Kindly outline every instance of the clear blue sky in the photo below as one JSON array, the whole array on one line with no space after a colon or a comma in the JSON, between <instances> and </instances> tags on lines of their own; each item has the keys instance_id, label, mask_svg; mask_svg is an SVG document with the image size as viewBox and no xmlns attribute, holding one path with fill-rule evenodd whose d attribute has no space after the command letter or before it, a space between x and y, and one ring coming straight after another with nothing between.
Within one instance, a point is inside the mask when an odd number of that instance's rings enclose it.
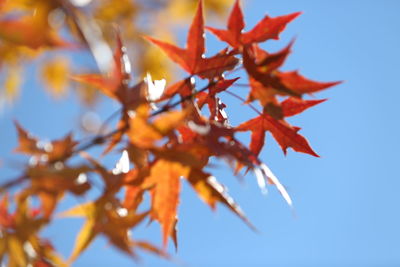
<instances>
[{"instance_id":1,"label":"clear blue sky","mask_svg":"<svg viewBox=\"0 0 400 267\"><path fill-rule=\"evenodd\" d=\"M283 46L293 37L297 37L293 52L285 66L286 70L299 69L305 76L322 81L345 80L343 84L316 96L330 100L289 121L302 127L301 133L306 136L321 158L316 158L291 151L285 157L271 137L267 136L267 147L260 156L273 170L287 188L294 201L295 216L273 187L266 197L260 193L253 176L247 176L244 184L239 183L222 162L214 172L215 176L228 185L232 196L237 200L260 233L251 232L242 222L223 207L219 207L217 213L212 213L186 184L183 188L182 203L180 207L179 238L180 247L173 263L142 254L142 266L149 266L333 266L400 266L400 180L398 160L400 123L398 107L400 88L398 80L400 76L400 1L393 0L369 1L267 0L244 1L246 20L249 28L267 13L273 16L299 11L305 12L287 28L280 41L266 45L273 50ZM27 84L22 96L12 110L5 111L0 118L0 157L7 157L17 138L11 120L16 119L38 136L52 138L63 136L66 125L74 124L79 112L74 104L74 97L55 103L39 89ZM74 266L133 266L131 260L116 252L101 239L80 257ZM59 220L45 235L55 241L57 247L65 254L70 254L74 236L81 226L77 220ZM248 116L254 116L251 110L237 104L237 101L226 96L226 100L231 108L231 120L234 125ZM160 244L159 226L155 224L132 233L134 237L148 238ZM7 177L8 171L3 171L2 178Z\"/></svg>"}]
</instances>

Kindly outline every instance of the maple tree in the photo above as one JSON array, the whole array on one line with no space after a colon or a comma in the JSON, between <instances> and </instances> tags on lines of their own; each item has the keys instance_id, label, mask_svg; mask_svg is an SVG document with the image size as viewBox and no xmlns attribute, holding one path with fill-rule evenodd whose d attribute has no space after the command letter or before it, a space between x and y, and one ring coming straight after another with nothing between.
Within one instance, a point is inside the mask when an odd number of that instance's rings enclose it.
<instances>
[{"instance_id":1,"label":"maple tree","mask_svg":"<svg viewBox=\"0 0 400 267\"><path fill-rule=\"evenodd\" d=\"M182 181L186 180L202 200L214 210L219 202L232 211L250 227L254 228L241 209L213 174L205 169L215 157L226 160L236 173L253 171L261 189L265 191L268 184L275 186L290 206L292 201L286 189L258 155L263 150L266 133L270 132L285 154L288 148L318 157L305 138L299 133L300 128L289 124L286 120L326 100L304 99L306 96L333 86L339 82L317 82L304 77L296 71L285 72L280 70L291 50L293 41L280 51L271 54L259 45L273 39L278 39L285 26L301 14L297 13L272 18L266 15L251 30L244 32L245 23L239 0L235 1L227 22L227 30L205 26L203 1L199 1L188 33L185 49L149 35L143 38L165 53L169 59L187 72L187 76L168 86L165 80L153 80L150 70L143 80L136 83L122 33L125 28L113 29L115 47L113 53L91 20L85 16L82 8L66 0L43 0L35 2L20 1L1 1L0 6L4 13L17 8L33 9L35 13L0 20L0 38L8 45L43 53L50 49L89 49L96 60L100 73L76 73L69 75L71 81L89 86L119 103L119 121L113 130L95 135L91 140L77 140L71 133L58 140L45 142L33 136L19 123L15 122L19 143L14 151L30 157L20 176L3 183L0 188L0 261L4 260L11 266L67 266L86 250L98 235L104 235L112 245L133 258L137 257L136 250L141 249L169 259L167 248L170 238L177 247L177 216ZM81 217L86 220L76 238L75 248L66 262L55 250L50 241L40 237L40 232L57 217ZM236 126L230 125L221 94L228 93L238 98L255 111L256 116ZM159 222L162 232L162 247L132 237L129 232L145 220ZM100 177L102 186L100 195L96 198L58 214L56 208L66 195L87 195L95 185L93 177ZM65 41L48 22L48 15L55 10L62 11L69 23L69 29L76 38L76 42ZM239 78L227 79L223 76L242 68L246 72L249 90L247 99L243 99L231 90ZM103 156L112 152L123 151L120 159L112 170L104 166L99 158L88 153L92 147L103 147ZM205 30L227 44L225 48L210 58L205 56ZM243 144L237 137L237 132L251 131L250 145ZM146 207L142 201L147 194L152 201ZM31 203L31 198L38 199L39 206ZM254 101L258 101L262 109L258 110ZM202 80L203 87L196 84L196 80ZM28 29L30 34L23 34Z\"/></svg>"}]
</instances>

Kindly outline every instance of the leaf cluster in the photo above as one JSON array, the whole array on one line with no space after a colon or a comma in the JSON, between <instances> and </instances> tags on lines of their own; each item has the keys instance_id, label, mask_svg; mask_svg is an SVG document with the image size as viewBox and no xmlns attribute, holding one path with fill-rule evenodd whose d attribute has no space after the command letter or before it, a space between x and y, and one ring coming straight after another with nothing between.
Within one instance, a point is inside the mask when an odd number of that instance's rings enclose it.
<instances>
[{"instance_id":1,"label":"leaf cluster","mask_svg":"<svg viewBox=\"0 0 400 267\"><path fill-rule=\"evenodd\" d=\"M17 122L18 146L14 151L28 156L29 160L20 176L1 185L0 220L0 259L6 259L9 266L64 266L76 260L100 234L105 236L111 245L133 258L137 258L137 250L141 249L169 259L167 248L170 239L177 245L178 208L182 183L187 182L204 202L214 210L219 202L232 211L250 227L254 228L241 209L214 175L206 170L215 158L225 160L237 174L244 169L253 172L262 190L266 190L268 184L275 186L290 206L292 201L286 189L258 155L264 147L265 133L270 132L285 154L288 148L314 156L318 156L299 132L300 128L289 124L286 119L326 100L308 100L304 97L333 86L339 82L317 82L304 77L296 71L285 72L280 70L291 50L293 41L280 51L271 53L263 49L260 44L278 38L287 25L301 14L297 13L276 17L265 16L251 30L244 32L245 24L240 2L236 1L229 16L226 30L205 26L203 0L198 2L197 10L190 26L184 48L149 36L144 38L165 53L167 57L188 73L187 77L167 86L165 80L153 80L149 73L143 81L135 83L130 61L121 34L115 30L115 47L108 60L104 61L104 54L98 55L94 46L102 42L97 36L86 32L90 23L80 19L81 10L60 0L45 2L49 8L61 7L67 11L77 30L97 59L101 73L75 74L70 78L78 83L89 85L119 104L119 121L113 130L79 142L70 133L61 139L45 142L33 136ZM82 217L85 221L76 238L75 246L68 261L62 260L48 240L40 238L40 231L55 219L57 206L67 195L86 196L92 190L101 190L97 198L58 214L62 217ZM11 42L19 43L34 49L44 46L71 46L54 31L37 21L37 15L9 21L16 29L35 26L35 38L6 31L11 27L1 27L0 33ZM221 94L226 93L235 96L256 112L256 116L235 126L230 125ZM130 232L144 221L158 221L162 232L162 248L135 238ZM243 68L248 80L248 97L244 100L232 90L239 78L226 79L225 75ZM88 150L98 146L103 147L103 156L113 152L123 153L113 169L107 168L100 159L89 154ZM214 35L227 46L213 56L206 57L205 29ZM243 131L251 131L250 145L243 144L236 136ZM14 185L19 188L11 199L7 193ZM33 197L40 204L35 206L30 202ZM150 203L146 206L145 197L150 196ZM199 87L196 80L206 85ZM260 110L253 104L259 102Z\"/></svg>"}]
</instances>

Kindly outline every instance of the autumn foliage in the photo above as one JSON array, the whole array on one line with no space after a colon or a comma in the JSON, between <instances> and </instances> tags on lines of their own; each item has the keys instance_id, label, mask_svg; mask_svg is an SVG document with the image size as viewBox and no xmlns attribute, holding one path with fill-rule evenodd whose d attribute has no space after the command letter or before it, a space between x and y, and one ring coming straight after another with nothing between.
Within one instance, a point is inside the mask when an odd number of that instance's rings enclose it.
<instances>
[{"instance_id":1,"label":"autumn foliage","mask_svg":"<svg viewBox=\"0 0 400 267\"><path fill-rule=\"evenodd\" d=\"M263 148L266 133L270 132L285 154L288 148L317 157L306 138L299 133L300 128L287 123L286 118L298 114L326 100L305 99L305 97L338 84L338 82L317 82L304 77L296 71L279 70L292 50L293 41L275 54L264 50L259 44L279 39L280 32L301 13L273 17L265 16L250 30L244 32L245 22L239 0L234 3L225 30L205 26L203 4L200 0L187 34L186 45L181 47L153 36L140 37L156 47L188 74L171 85L164 80L153 80L151 71L137 84L123 36L124 28L112 27L113 45L112 51L94 24L84 14L84 10L65 0L50 1L42 0L23 8L35 10L34 15L30 14L0 20L0 37L5 44L36 53L45 53L51 49L90 50L97 63L100 73L69 73L68 81L90 87L119 103L119 122L111 130L81 141L69 134L57 140L42 142L16 121L15 125L18 136L18 145L13 152L28 155L29 160L23 168L20 176L3 182L1 186L0 213L0 263L3 259L9 266L65 266L72 263L100 235L106 236L112 246L135 258L138 248L169 259L167 248L170 238L177 247L177 208L180 202L181 184L187 181L204 202L214 210L219 202L242 219L249 227L253 227L239 206L227 193L224 186L206 168L215 157L226 161L236 174L254 173L261 190L266 190L267 185L275 186L289 205L293 203L285 188L259 156ZM40 237L40 232L57 217L81 217L86 220L76 238L75 246L67 262L56 252L50 241ZM237 125L230 125L222 98L222 94L230 94L255 112L255 116ZM139 223L157 221L162 229L162 245L151 244L145 240L137 240L129 234ZM48 22L47 16L54 10L62 11L68 22L68 29L76 41L66 41ZM55 212L58 204L68 195L86 196L92 190L101 190L99 197L60 213ZM206 57L205 30L214 35L227 46L214 55ZM102 165L102 158L111 152L117 152L122 155L113 170ZM248 80L248 94L246 99L240 97L233 89L240 78L241 82ZM237 139L237 132L251 132L251 142L247 145ZM3 12L9 12L18 1L0 1ZM95 155L88 152L92 147L102 147L103 155ZM247 73L244 77L234 77L235 72L242 69ZM94 188L96 179L101 179L101 188ZM147 207L143 199L149 195L151 200ZM31 199L36 199L37 205L32 204Z\"/></svg>"}]
</instances>

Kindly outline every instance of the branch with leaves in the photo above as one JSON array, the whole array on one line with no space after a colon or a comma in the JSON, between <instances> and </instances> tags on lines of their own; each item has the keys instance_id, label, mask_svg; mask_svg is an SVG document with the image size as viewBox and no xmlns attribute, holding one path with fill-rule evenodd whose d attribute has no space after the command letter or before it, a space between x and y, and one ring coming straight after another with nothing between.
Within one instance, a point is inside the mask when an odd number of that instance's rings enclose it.
<instances>
[{"instance_id":1,"label":"branch with leaves","mask_svg":"<svg viewBox=\"0 0 400 267\"><path fill-rule=\"evenodd\" d=\"M136 250L141 249L169 259L167 251L169 238L177 245L177 233L176 228L182 180L188 182L203 201L214 210L219 202L232 211L250 227L254 228L241 209L213 174L204 170L215 157L228 162L237 174L245 169L253 172L262 191L267 190L267 184L275 186L291 207L292 201L286 189L259 156L263 148L266 132L270 132L285 153L288 148L318 157L305 138L299 134L300 128L289 124L286 119L326 100L308 100L304 97L338 84L338 82L318 82L305 78L297 72L285 72L280 70L291 50L292 42L279 52L271 53L263 49L259 44L270 40L277 39L288 23L295 19L300 13L271 18L267 16L249 31L243 32L245 24L239 0L235 2L227 23L227 29L218 29L205 26L202 1L200 0L193 20L190 26L185 48L147 36L147 40L158 47L174 62L190 75L167 87L165 80L153 80L149 73L143 81L135 84L131 66L119 31L115 32L116 42L115 49L105 67L99 66L103 73L73 75L71 80L91 86L120 104L118 124L110 132L97 135L89 140L78 141L70 134L63 138L49 142L44 142L34 137L19 124L15 123L18 134L18 146L14 151L30 157L21 176L6 182L1 186L0 217L0 263L3 259L10 266L62 266L70 264L86 250L98 235L105 235L112 245L133 258L137 257ZM77 236L74 249L68 261L64 261L57 253L49 241L40 237L40 231L54 220L57 205L69 194L80 196L87 195L95 185L102 193L95 199L58 214L63 217L84 217L85 222ZM234 126L230 125L221 94L227 93L239 99L256 112L257 116ZM162 232L162 249L144 240L136 240L129 232L145 220L159 222ZM227 79L223 77L228 71L232 74L239 69L244 69L248 78L248 99L243 99L231 89L239 78ZM121 158L112 170L104 166L97 157L89 154L90 148L103 146L103 156L113 152L122 151ZM212 57L205 57L205 28L228 46ZM80 11L74 6L75 23L89 48L96 52L97 41L85 29L85 21L76 16ZM248 146L236 139L237 132L251 131L251 140ZM50 34L42 42L59 45L60 41ZM33 47L38 44L27 40L15 39ZM147 207L142 201L147 194L152 202ZM206 81L202 88L196 85L196 79ZM38 199L39 206L32 205L31 198ZM96 177L100 178L101 186L96 185ZM254 101L259 101L260 110L255 106ZM93 54L103 63L101 55Z\"/></svg>"}]
</instances>

